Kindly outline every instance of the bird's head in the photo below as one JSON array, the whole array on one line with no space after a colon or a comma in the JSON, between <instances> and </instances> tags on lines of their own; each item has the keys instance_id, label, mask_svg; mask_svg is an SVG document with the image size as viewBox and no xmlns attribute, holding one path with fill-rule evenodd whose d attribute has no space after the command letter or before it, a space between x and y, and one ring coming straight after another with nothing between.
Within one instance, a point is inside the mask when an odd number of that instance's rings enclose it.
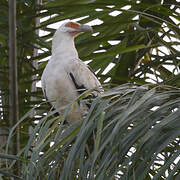
<instances>
[{"instance_id":1,"label":"bird's head","mask_svg":"<svg viewBox=\"0 0 180 180\"><path fill-rule=\"evenodd\" d=\"M52 42L52 52L55 53L55 51L59 53L61 49L61 51L67 51L67 49L71 50L75 53L73 54L77 54L77 52L74 46L74 37L75 37L80 34L84 32L92 32L93 30L91 26L85 25L75 22L70 21L63 24L58 28L53 37Z\"/></svg>"},{"instance_id":2,"label":"bird's head","mask_svg":"<svg viewBox=\"0 0 180 180\"><path fill-rule=\"evenodd\" d=\"M92 27L88 25L84 25L76 22L68 21L70 22L67 22L63 24L59 27L58 31L62 32L67 33L74 37L75 36L79 35L80 33L87 32L91 32L93 31Z\"/></svg>"}]
</instances>

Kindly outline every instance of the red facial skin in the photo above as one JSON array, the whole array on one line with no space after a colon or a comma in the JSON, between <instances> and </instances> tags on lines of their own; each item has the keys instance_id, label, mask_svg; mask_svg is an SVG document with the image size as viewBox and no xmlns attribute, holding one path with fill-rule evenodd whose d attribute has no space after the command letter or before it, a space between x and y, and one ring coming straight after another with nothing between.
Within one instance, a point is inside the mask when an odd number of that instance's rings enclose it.
<instances>
[{"instance_id":1,"label":"red facial skin","mask_svg":"<svg viewBox=\"0 0 180 180\"><path fill-rule=\"evenodd\" d=\"M82 31L79 30L77 28L80 26L78 23L73 22L69 22L64 26L69 27L75 29L76 29L78 30L76 31L71 32L69 33L73 36L75 36L82 32Z\"/></svg>"}]
</instances>

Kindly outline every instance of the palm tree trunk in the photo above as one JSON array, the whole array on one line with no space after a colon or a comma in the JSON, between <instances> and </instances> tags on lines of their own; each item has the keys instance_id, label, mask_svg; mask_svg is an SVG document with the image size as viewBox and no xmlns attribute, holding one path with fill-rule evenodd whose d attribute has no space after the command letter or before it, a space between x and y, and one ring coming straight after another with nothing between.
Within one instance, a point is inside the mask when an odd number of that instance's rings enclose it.
<instances>
[{"instance_id":1,"label":"palm tree trunk","mask_svg":"<svg viewBox=\"0 0 180 180\"><path fill-rule=\"evenodd\" d=\"M33 75L31 78L32 82L31 87L31 92L36 92L37 90L36 81L37 83L36 79L37 79L36 75ZM35 27L41 26L40 25L40 17L37 17L35 20ZM32 64L33 68L34 67L33 71L34 69L37 70L38 68L38 63L37 61L33 61ZM33 55L34 57L38 56L38 49L36 48L35 47L33 51ZM33 118L35 116L36 112L36 110L33 110L30 116L30 118ZM33 130L33 127L31 126L29 126L29 135L31 135ZM43 2L40 2L43 0L37 0L36 3L36 5L39 5ZM31 95L31 100L32 102L36 100L36 97L32 96ZM38 29L35 31L38 36L39 34L39 29Z\"/></svg>"},{"instance_id":2,"label":"palm tree trunk","mask_svg":"<svg viewBox=\"0 0 180 180\"><path fill-rule=\"evenodd\" d=\"M32 82L33 80L31 87L31 92L35 92L37 91L36 82L37 82L36 79L37 79L36 75L33 75L31 78ZM41 26L40 25L40 17L37 17L35 20L35 27ZM38 63L36 60L32 62L32 64L34 68L33 70L36 69L38 69ZM38 49L36 48L34 48L33 55L34 57L38 56ZM36 3L36 5L40 5L41 4L41 0L37 0ZM31 102L32 101L36 100L36 98L32 96L31 98ZM38 36L39 34L39 29L38 29L35 31ZM33 111L32 116L34 116L35 111L34 113Z\"/></svg>"},{"instance_id":3,"label":"palm tree trunk","mask_svg":"<svg viewBox=\"0 0 180 180\"><path fill-rule=\"evenodd\" d=\"M17 58L16 35L16 0L9 0L9 44L9 124L11 129L18 121L19 117L19 112L18 93L18 89L17 70ZM19 130L17 127L16 133L13 137L12 140L10 144L10 153L15 155L19 152L20 148L20 141L19 134ZM17 166L18 170L19 169L18 167L18 163Z\"/></svg>"}]
</instances>

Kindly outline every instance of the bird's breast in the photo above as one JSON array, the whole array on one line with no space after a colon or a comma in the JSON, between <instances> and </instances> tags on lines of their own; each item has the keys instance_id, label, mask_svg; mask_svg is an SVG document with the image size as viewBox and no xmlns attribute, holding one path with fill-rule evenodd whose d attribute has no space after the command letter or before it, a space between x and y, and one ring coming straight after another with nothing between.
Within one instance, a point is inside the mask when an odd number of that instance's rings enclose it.
<instances>
[{"instance_id":1,"label":"bird's breast","mask_svg":"<svg viewBox=\"0 0 180 180\"><path fill-rule=\"evenodd\" d=\"M61 99L70 103L75 97L76 99L77 93L73 85L69 76L69 73L67 72L65 67L61 66L54 66L51 68L49 68L48 73L47 71L45 79L46 81L46 94L48 99L51 100L57 100L61 101Z\"/></svg>"}]
</instances>

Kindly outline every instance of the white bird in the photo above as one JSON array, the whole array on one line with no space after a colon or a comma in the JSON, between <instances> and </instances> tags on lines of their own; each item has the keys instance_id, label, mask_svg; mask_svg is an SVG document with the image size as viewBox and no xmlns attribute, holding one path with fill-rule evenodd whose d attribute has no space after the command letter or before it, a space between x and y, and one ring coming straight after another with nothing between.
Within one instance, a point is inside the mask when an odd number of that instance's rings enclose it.
<instances>
[{"instance_id":1,"label":"white bird","mask_svg":"<svg viewBox=\"0 0 180 180\"><path fill-rule=\"evenodd\" d=\"M91 26L79 24L80 23L70 21L61 25L55 33L53 37L52 44L52 55L50 59L43 72L41 79L42 87L44 95L54 108L57 109L71 103L79 96L80 92L78 89L88 89L101 88L101 84L94 74L84 62L79 59L77 51L74 44L74 38L83 32L92 32L92 28ZM84 114L85 108L80 106L77 102L75 104L72 111L67 115L66 119L69 123L76 121L81 120ZM61 114L65 111L60 111Z\"/></svg>"}]
</instances>

